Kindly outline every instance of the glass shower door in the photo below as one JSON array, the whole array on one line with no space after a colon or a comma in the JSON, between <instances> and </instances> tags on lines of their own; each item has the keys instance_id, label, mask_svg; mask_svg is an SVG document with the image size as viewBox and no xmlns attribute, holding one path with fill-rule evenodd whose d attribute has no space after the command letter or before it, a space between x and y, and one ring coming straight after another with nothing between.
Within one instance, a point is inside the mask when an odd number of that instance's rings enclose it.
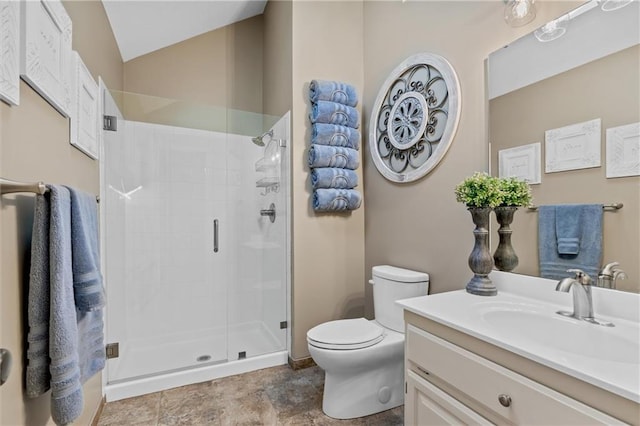
<instances>
[{"instance_id":1,"label":"glass shower door","mask_svg":"<svg viewBox=\"0 0 640 426\"><path fill-rule=\"evenodd\" d=\"M155 124L124 121L105 144L106 217L107 262L109 266L108 302L116 314L108 316L108 332L110 343L119 342L119 357L109 360L108 377L110 383L207 364L227 361L227 267L225 247L228 235L221 230L226 218L226 134Z\"/></svg>"}]
</instances>

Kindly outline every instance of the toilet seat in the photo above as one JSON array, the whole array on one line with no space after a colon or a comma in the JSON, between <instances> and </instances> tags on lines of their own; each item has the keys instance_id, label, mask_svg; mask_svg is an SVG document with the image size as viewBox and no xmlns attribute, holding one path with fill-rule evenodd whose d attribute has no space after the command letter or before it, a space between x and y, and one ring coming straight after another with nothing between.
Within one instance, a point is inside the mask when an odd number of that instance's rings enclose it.
<instances>
[{"instance_id":1,"label":"toilet seat","mask_svg":"<svg viewBox=\"0 0 640 426\"><path fill-rule=\"evenodd\" d=\"M351 350L365 348L376 344L383 340L384 336L384 329L374 323L363 318L331 321L321 324L308 331L307 338L309 344L318 348L338 350Z\"/></svg>"}]
</instances>

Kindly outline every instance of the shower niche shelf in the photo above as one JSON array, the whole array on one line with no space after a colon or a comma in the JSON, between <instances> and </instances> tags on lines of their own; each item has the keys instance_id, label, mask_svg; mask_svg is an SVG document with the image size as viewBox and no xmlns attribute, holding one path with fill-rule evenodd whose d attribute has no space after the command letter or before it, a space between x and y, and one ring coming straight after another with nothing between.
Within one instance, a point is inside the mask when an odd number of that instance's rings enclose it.
<instances>
[{"instance_id":1,"label":"shower niche shelf","mask_svg":"<svg viewBox=\"0 0 640 426\"><path fill-rule=\"evenodd\" d=\"M265 195L271 192L279 192L280 182L279 178L275 177L264 177L266 178L259 179L256 183L256 187L265 189L264 190L261 195Z\"/></svg>"},{"instance_id":2,"label":"shower niche shelf","mask_svg":"<svg viewBox=\"0 0 640 426\"><path fill-rule=\"evenodd\" d=\"M256 172L274 172L277 170L278 164L265 158L262 158L255 163L255 168Z\"/></svg>"}]
</instances>

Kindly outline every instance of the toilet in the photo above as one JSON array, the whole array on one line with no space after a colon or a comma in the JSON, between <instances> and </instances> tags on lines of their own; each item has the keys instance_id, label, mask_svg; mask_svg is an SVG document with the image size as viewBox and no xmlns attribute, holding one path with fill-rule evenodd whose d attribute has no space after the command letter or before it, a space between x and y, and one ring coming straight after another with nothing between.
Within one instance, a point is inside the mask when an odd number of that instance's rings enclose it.
<instances>
[{"instance_id":1,"label":"toilet","mask_svg":"<svg viewBox=\"0 0 640 426\"><path fill-rule=\"evenodd\" d=\"M403 309L394 302L398 300L428 294L429 274L386 265L372 267L372 279L375 320L369 320L362 318L331 321L318 325L307 332L308 349L312 358L325 372L325 380L323 398L323 410L326 415L338 419L348 419L366 416L402 405L404 401L404 331Z\"/></svg>"}]
</instances>

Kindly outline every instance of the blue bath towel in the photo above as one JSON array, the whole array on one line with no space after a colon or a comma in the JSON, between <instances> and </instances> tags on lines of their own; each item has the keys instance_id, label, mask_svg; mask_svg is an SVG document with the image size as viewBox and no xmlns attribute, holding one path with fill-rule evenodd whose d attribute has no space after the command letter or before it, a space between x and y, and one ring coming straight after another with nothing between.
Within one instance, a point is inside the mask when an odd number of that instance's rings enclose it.
<instances>
[{"instance_id":1,"label":"blue bath towel","mask_svg":"<svg viewBox=\"0 0 640 426\"><path fill-rule=\"evenodd\" d=\"M310 168L327 167L334 167L345 168L355 170L359 165L359 155L358 151L348 148L319 145L311 145L308 157L308 164Z\"/></svg>"},{"instance_id":2,"label":"blue bath towel","mask_svg":"<svg viewBox=\"0 0 640 426\"><path fill-rule=\"evenodd\" d=\"M561 279L572 275L565 270L573 268L580 269L595 279L600 269L602 254L602 216L603 208L602 204L593 204L589 205L582 205L582 223L579 235L580 247L578 254L562 254L558 252L556 224L558 219L558 211L554 205L540 206L538 210L538 239L540 274L542 278Z\"/></svg>"},{"instance_id":3,"label":"blue bath towel","mask_svg":"<svg viewBox=\"0 0 640 426\"><path fill-rule=\"evenodd\" d=\"M339 103L328 101L320 101L312 104L312 110L309 117L312 124L319 123L324 123L341 125L355 128L359 128L359 116L358 112L355 108Z\"/></svg>"},{"instance_id":4,"label":"blue bath towel","mask_svg":"<svg viewBox=\"0 0 640 426\"><path fill-rule=\"evenodd\" d=\"M50 379L49 366L49 328L50 306L49 276L49 237L50 207L49 202L44 195L35 195L35 210L31 244L31 261L29 279L27 310L28 333L27 338L26 393L28 397L35 398L45 393L49 388Z\"/></svg>"},{"instance_id":5,"label":"blue bath towel","mask_svg":"<svg viewBox=\"0 0 640 426\"><path fill-rule=\"evenodd\" d=\"M311 136L311 144L317 144L335 146L346 147L358 150L359 146L360 135L359 131L351 127L322 123L317 123L312 125Z\"/></svg>"},{"instance_id":6,"label":"blue bath towel","mask_svg":"<svg viewBox=\"0 0 640 426\"><path fill-rule=\"evenodd\" d=\"M105 305L105 298L100 266L100 261L98 237L98 218L96 200L94 195L68 187L71 197L71 220L74 292L76 307L81 311L86 312L98 309Z\"/></svg>"},{"instance_id":7,"label":"blue bath towel","mask_svg":"<svg viewBox=\"0 0 640 426\"><path fill-rule=\"evenodd\" d=\"M27 397L38 397L51 388L51 413L55 424L67 424L72 422L82 413L83 407L82 383L105 366L102 309L97 309L87 312L77 309L74 287L74 271L79 268L73 263L82 258L73 253L76 228L72 224L72 197L68 189L62 186L49 185L49 196L36 196L36 204L32 240L32 252L28 298L28 340L26 378Z\"/></svg>"},{"instance_id":8,"label":"blue bath towel","mask_svg":"<svg viewBox=\"0 0 640 426\"><path fill-rule=\"evenodd\" d=\"M312 80L309 89L309 97L312 102L325 101L331 101L344 104L352 107L356 106L358 102L358 98L356 90L351 84L334 81Z\"/></svg>"},{"instance_id":9,"label":"blue bath towel","mask_svg":"<svg viewBox=\"0 0 640 426\"><path fill-rule=\"evenodd\" d=\"M311 172L311 181L313 189L325 188L352 189L358 185L358 177L355 171L349 169L329 167L325 167L321 168L314 168Z\"/></svg>"},{"instance_id":10,"label":"blue bath towel","mask_svg":"<svg viewBox=\"0 0 640 426\"><path fill-rule=\"evenodd\" d=\"M559 254L574 255L579 254L580 244L581 225L583 221L583 216L584 206L580 205L555 205L556 223L557 251Z\"/></svg>"},{"instance_id":11,"label":"blue bath towel","mask_svg":"<svg viewBox=\"0 0 640 426\"><path fill-rule=\"evenodd\" d=\"M361 194L357 190L349 189L316 189L313 194L313 209L318 212L339 211L343 211L354 210L360 207L362 200Z\"/></svg>"},{"instance_id":12,"label":"blue bath towel","mask_svg":"<svg viewBox=\"0 0 640 426\"><path fill-rule=\"evenodd\" d=\"M71 235L71 203L69 191L63 186L50 185L50 204L51 208L49 238L50 299L49 349L51 381L51 404L52 418L56 424L69 424L81 414L83 407L83 399L78 356L78 333L73 284Z\"/></svg>"}]
</instances>

